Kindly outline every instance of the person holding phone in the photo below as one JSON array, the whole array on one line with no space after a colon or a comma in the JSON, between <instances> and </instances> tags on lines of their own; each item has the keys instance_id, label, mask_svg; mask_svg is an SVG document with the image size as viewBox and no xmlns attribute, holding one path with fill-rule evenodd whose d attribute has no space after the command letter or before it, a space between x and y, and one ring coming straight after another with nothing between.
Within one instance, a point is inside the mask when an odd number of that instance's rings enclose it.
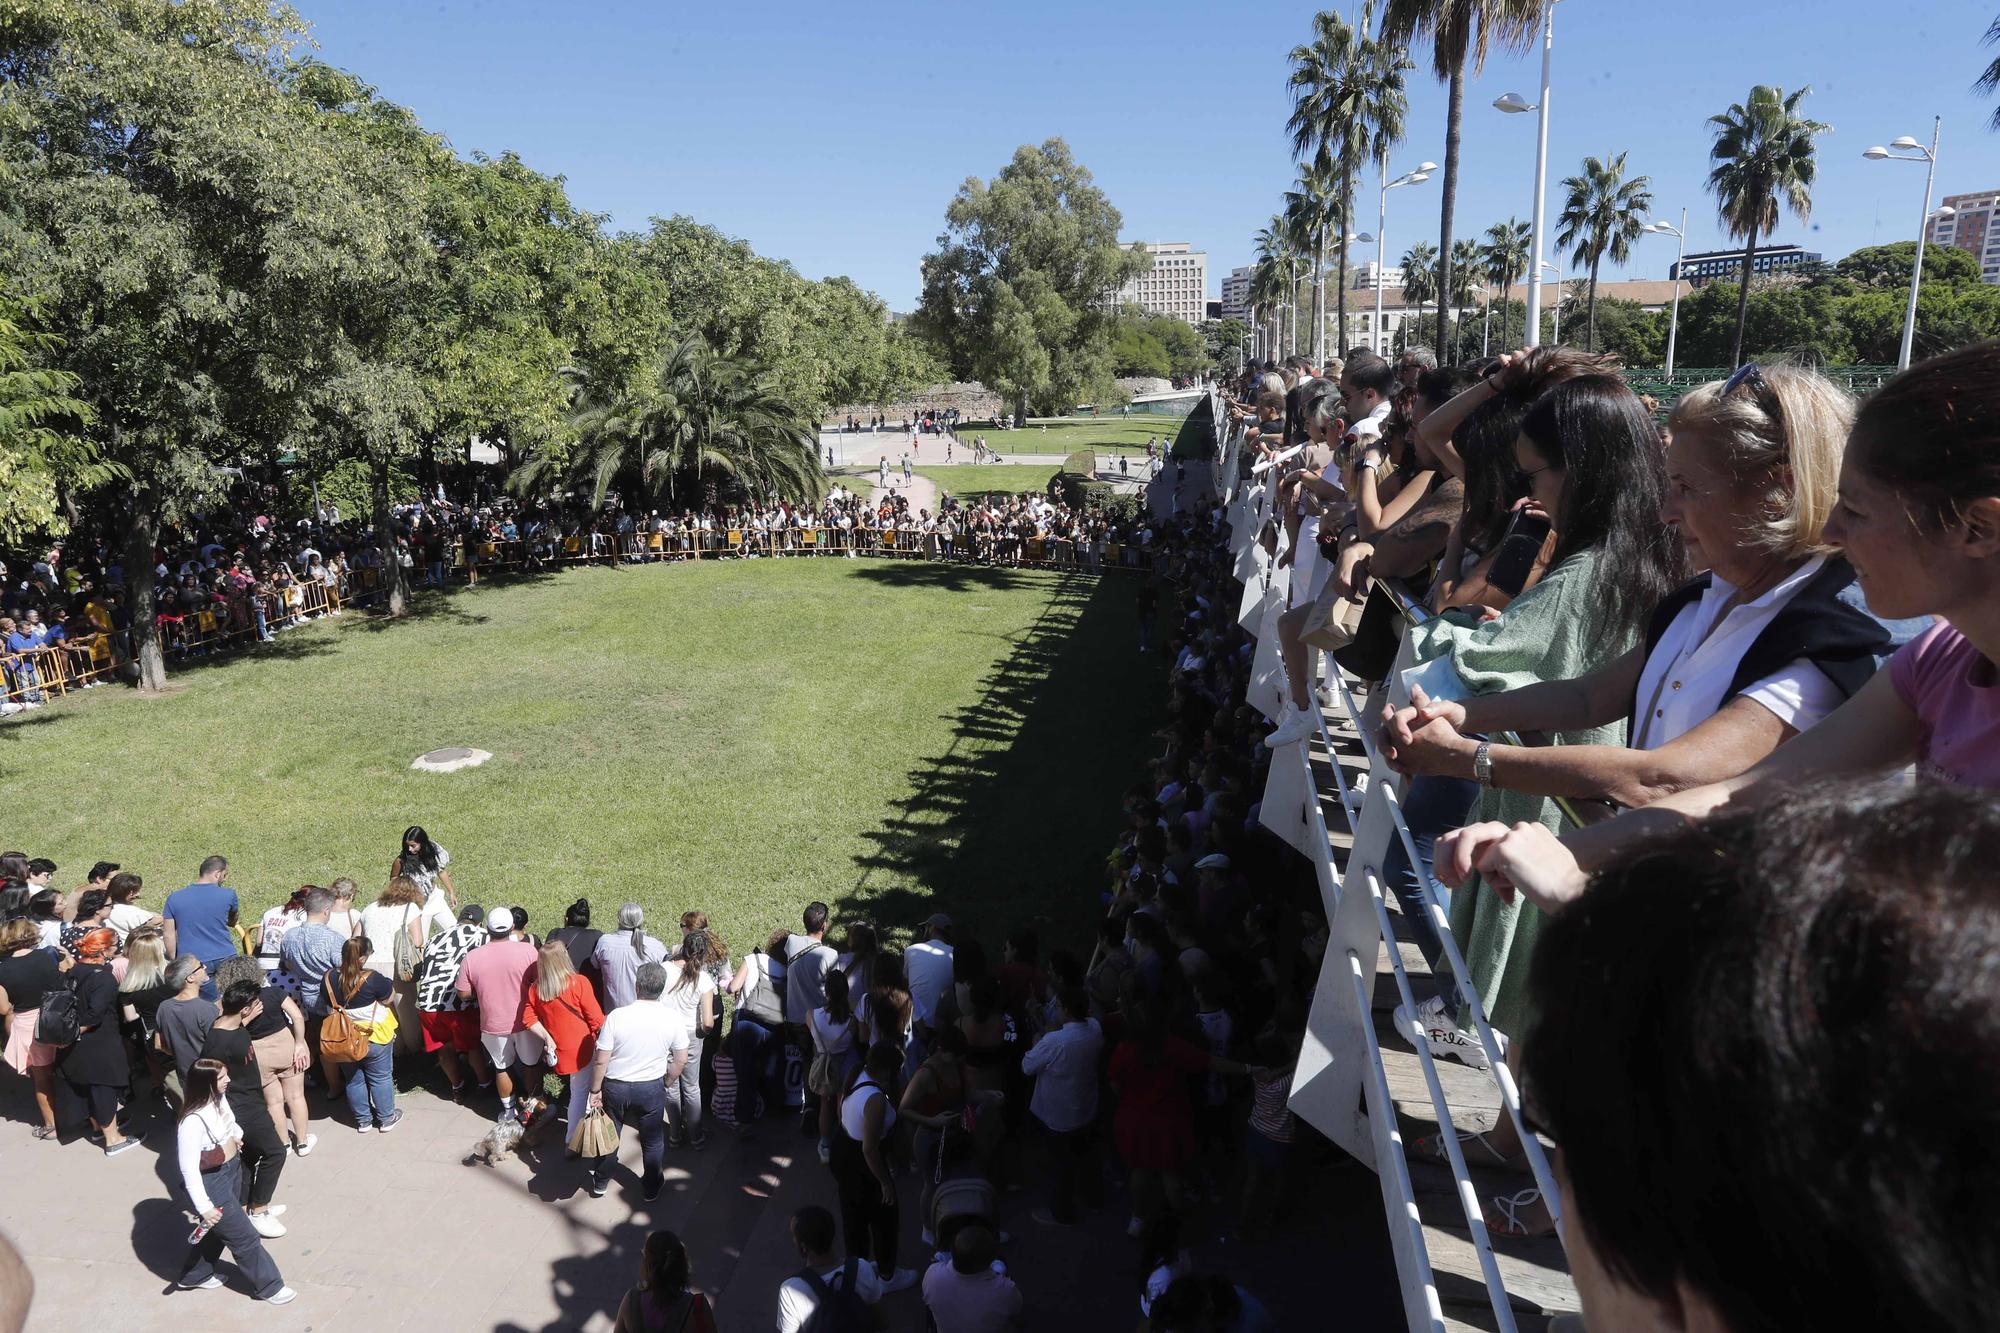
<instances>
[{"instance_id":1,"label":"person holding phone","mask_svg":"<svg viewBox=\"0 0 2000 1333\"><path fill-rule=\"evenodd\" d=\"M286 1283L241 1205L240 1126L225 1097L231 1078L220 1059L197 1058L188 1076L185 1096L177 1124L177 1158L183 1186L196 1223L187 1257L176 1283L182 1290L211 1289L225 1285L213 1267L226 1244L257 1300L280 1306L293 1301L298 1293Z\"/></svg>"}]
</instances>

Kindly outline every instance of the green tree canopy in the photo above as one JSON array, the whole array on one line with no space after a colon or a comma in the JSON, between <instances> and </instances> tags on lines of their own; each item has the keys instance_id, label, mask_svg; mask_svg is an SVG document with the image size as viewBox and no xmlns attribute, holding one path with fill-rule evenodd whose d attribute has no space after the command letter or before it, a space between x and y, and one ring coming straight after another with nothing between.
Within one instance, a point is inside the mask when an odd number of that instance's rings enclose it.
<instances>
[{"instance_id":1,"label":"green tree canopy","mask_svg":"<svg viewBox=\"0 0 2000 1333\"><path fill-rule=\"evenodd\" d=\"M1833 273L1865 287L1907 289L1915 256L1916 242L1909 241L1860 248L1833 265ZM1982 280L1979 263L1971 253L1949 245L1930 244L1925 246L1923 284L1978 283Z\"/></svg>"},{"instance_id":2,"label":"green tree canopy","mask_svg":"<svg viewBox=\"0 0 2000 1333\"><path fill-rule=\"evenodd\" d=\"M956 376L979 379L1016 402L1017 411L1054 412L1083 400L1110 398L1114 316L1105 298L1150 265L1148 255L1117 244L1122 218L1060 138L1022 146L991 183L969 177L949 206L937 251L923 259L924 291L917 318L923 331L941 347Z\"/></svg>"}]
</instances>

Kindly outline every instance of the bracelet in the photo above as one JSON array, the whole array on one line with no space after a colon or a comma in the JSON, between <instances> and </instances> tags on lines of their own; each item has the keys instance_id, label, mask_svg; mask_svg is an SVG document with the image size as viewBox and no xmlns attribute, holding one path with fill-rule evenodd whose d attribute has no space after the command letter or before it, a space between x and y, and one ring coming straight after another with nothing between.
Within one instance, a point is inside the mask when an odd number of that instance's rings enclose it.
<instances>
[{"instance_id":1,"label":"bracelet","mask_svg":"<svg viewBox=\"0 0 2000 1333\"><path fill-rule=\"evenodd\" d=\"M1484 789L1491 789L1493 784L1492 779L1491 751L1492 743L1488 740L1481 740L1475 749L1472 766L1474 779Z\"/></svg>"},{"instance_id":2,"label":"bracelet","mask_svg":"<svg viewBox=\"0 0 2000 1333\"><path fill-rule=\"evenodd\" d=\"M1495 383L1491 375L1482 377L1482 382L1492 391L1497 394L1503 392L1501 386Z\"/></svg>"}]
</instances>

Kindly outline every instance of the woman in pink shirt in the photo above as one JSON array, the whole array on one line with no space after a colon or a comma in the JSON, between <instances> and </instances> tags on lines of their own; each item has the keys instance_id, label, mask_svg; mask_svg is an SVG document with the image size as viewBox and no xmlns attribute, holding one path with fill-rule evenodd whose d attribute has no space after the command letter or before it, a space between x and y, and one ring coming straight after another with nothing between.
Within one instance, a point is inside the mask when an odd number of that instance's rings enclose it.
<instances>
[{"instance_id":1,"label":"woman in pink shirt","mask_svg":"<svg viewBox=\"0 0 2000 1333\"><path fill-rule=\"evenodd\" d=\"M1987 341L1935 358L1891 379L1860 408L1843 460L1838 503L1823 536L1848 557L1873 614L1885 620L1934 616L1938 623L1900 648L1889 664L1843 706L1736 778L1684 791L1556 842L1546 831L1487 823L1464 828L1439 843L1437 873L1448 885L1462 881L1475 867L1551 911L1583 892L1586 871L1720 807L1753 805L1794 784L1915 767L1921 778L2000 792L2000 506L2000 341ZM1764 392L1761 376L1751 367L1737 373L1741 392Z\"/></svg>"}]
</instances>

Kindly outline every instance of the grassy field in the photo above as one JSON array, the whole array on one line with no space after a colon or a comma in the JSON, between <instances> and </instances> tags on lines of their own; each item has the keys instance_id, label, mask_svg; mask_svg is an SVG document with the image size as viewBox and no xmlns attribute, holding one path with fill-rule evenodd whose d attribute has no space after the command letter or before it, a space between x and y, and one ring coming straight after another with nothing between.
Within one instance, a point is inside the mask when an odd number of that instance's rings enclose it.
<instances>
[{"instance_id":1,"label":"grassy field","mask_svg":"<svg viewBox=\"0 0 2000 1333\"><path fill-rule=\"evenodd\" d=\"M819 897L842 915L904 928L940 907L989 936L1030 915L1069 935L1097 911L1098 869L1162 697L1155 658L1137 658L1132 588L1123 581L901 562L768 561L577 571L428 598L413 619L395 624L349 616L293 630L268 650L180 672L175 693L155 699L114 687L0 725L0 786L8 844L57 860L64 886L102 857L144 874L151 907L213 851L232 858L231 882L258 912L297 885L350 874L373 897L406 824L423 823L448 850L463 899L527 906L538 934L577 896L588 896L601 924L624 898L641 901L662 930L685 908L703 907L738 953ZM452 775L411 771L414 756L448 744L490 749L492 761Z\"/></svg>"},{"instance_id":2,"label":"grassy field","mask_svg":"<svg viewBox=\"0 0 2000 1333\"><path fill-rule=\"evenodd\" d=\"M1023 453L1068 453L1088 447L1108 452L1134 451L1142 455L1148 438L1157 438L1169 446L1182 425L1182 418L1155 415L1137 416L1127 419L1115 417L1050 419L1045 423L1032 418L1024 430L996 431L990 422L970 423L959 428L960 439L983 435L988 445L1004 454Z\"/></svg>"},{"instance_id":3,"label":"grassy field","mask_svg":"<svg viewBox=\"0 0 2000 1333\"><path fill-rule=\"evenodd\" d=\"M921 466L913 470L953 496L965 496L993 492L1025 493L1046 491L1049 482L1059 469L1045 464L1033 465L1016 464L976 465L955 465Z\"/></svg>"}]
</instances>

